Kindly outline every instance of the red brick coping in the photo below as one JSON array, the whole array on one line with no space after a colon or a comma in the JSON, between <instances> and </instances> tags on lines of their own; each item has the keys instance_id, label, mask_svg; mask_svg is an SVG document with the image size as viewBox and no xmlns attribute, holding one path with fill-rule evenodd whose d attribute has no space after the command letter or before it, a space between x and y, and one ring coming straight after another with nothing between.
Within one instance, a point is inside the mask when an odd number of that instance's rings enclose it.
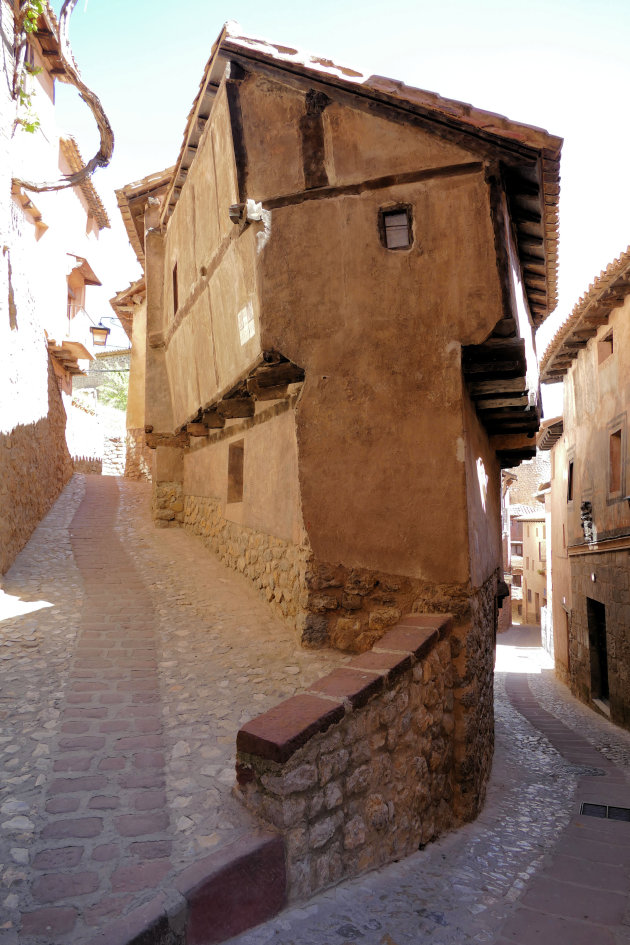
<instances>
[{"instance_id":1,"label":"red brick coping","mask_svg":"<svg viewBox=\"0 0 630 945\"><path fill-rule=\"evenodd\" d=\"M416 662L428 654L436 643L447 635L452 626L452 616L448 614L411 614L404 617L376 643L373 649L354 658L342 668L336 670L312 684L308 692L291 697L243 726L237 736L237 755L251 756L283 764L315 735L325 731L349 712L364 705ZM255 774L242 756L236 765L237 782L242 785L252 780Z\"/></svg>"}]
</instances>

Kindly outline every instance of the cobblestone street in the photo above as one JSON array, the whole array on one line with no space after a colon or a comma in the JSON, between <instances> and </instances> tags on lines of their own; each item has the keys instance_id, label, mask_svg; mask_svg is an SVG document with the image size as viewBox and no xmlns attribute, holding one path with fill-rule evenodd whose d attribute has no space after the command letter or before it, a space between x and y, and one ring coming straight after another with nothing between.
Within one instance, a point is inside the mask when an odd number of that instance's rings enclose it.
<instances>
[{"instance_id":1,"label":"cobblestone street","mask_svg":"<svg viewBox=\"0 0 630 945\"><path fill-rule=\"evenodd\" d=\"M233 794L235 732L246 720L299 691L346 659L338 652L301 650L245 578L224 568L196 539L178 529L154 529L149 515L150 487L121 479L75 476L4 579L0 596L0 858L0 944L86 945L117 917L150 900L159 888L168 894L178 873L197 859L221 848L255 826ZM630 823L579 816L580 801L630 807L630 736L579 704L554 677L528 628L516 628L499 637L496 680L496 755L485 808L478 819L405 860L337 887L232 940L233 945L401 945L406 942L457 943L630 945Z\"/></svg>"}]
</instances>

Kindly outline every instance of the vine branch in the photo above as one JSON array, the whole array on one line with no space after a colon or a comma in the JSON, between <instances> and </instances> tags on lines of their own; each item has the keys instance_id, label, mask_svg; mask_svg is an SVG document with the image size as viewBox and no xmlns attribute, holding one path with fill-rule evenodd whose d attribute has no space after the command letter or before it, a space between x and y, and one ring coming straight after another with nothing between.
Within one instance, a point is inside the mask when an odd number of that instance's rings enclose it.
<instances>
[{"instance_id":1,"label":"vine branch","mask_svg":"<svg viewBox=\"0 0 630 945\"><path fill-rule=\"evenodd\" d=\"M99 99L82 80L71 49L68 33L70 17L78 0L64 0L58 22L58 33L59 57L63 64L70 83L76 87L80 96L90 109L98 126L100 137L100 146L98 151L85 165L81 170L53 182L36 183L15 178L16 185L33 192L41 192L54 191L78 185L88 178L99 167L107 167L113 154L114 140L113 131ZM24 62L27 32L34 32L34 27L30 29L27 9L31 9L29 2L22 3L20 33L23 38L21 45L16 48L16 57Z\"/></svg>"}]
</instances>

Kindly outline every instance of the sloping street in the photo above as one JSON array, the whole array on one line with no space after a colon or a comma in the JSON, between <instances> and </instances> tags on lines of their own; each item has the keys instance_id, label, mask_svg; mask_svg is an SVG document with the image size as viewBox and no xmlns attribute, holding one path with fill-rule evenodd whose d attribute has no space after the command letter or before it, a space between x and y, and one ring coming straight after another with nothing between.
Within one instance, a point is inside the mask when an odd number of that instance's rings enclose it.
<instances>
[{"instance_id":1,"label":"sloping street","mask_svg":"<svg viewBox=\"0 0 630 945\"><path fill-rule=\"evenodd\" d=\"M149 517L150 487L116 478L75 476L4 579L0 628L0 857L2 864L0 944L28 942L60 945L119 940L94 937L162 892L169 899L184 868L257 829L250 816L233 796L235 735L241 724L345 661L341 653L298 649L290 631L273 618L247 579L224 568L197 540L178 529L155 529ZM629 945L630 822L579 815L581 803L630 808L630 736L575 701L554 676L537 645L536 629L515 628L499 638L496 681L496 753L485 809L477 820L405 860L336 887L231 940L239 945L314 945L495 942Z\"/></svg>"}]
</instances>

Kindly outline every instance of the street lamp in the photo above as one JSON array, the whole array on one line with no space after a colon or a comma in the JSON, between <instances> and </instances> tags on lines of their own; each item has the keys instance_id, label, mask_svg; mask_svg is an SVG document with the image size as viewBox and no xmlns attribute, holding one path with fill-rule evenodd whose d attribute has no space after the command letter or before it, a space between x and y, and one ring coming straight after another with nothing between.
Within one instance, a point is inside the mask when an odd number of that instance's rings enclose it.
<instances>
[{"instance_id":1,"label":"street lamp","mask_svg":"<svg viewBox=\"0 0 630 945\"><path fill-rule=\"evenodd\" d=\"M110 333L111 329L103 325L101 319L98 325L92 325L89 329L92 335L93 343L96 346L105 346L107 342L107 339Z\"/></svg>"}]
</instances>

